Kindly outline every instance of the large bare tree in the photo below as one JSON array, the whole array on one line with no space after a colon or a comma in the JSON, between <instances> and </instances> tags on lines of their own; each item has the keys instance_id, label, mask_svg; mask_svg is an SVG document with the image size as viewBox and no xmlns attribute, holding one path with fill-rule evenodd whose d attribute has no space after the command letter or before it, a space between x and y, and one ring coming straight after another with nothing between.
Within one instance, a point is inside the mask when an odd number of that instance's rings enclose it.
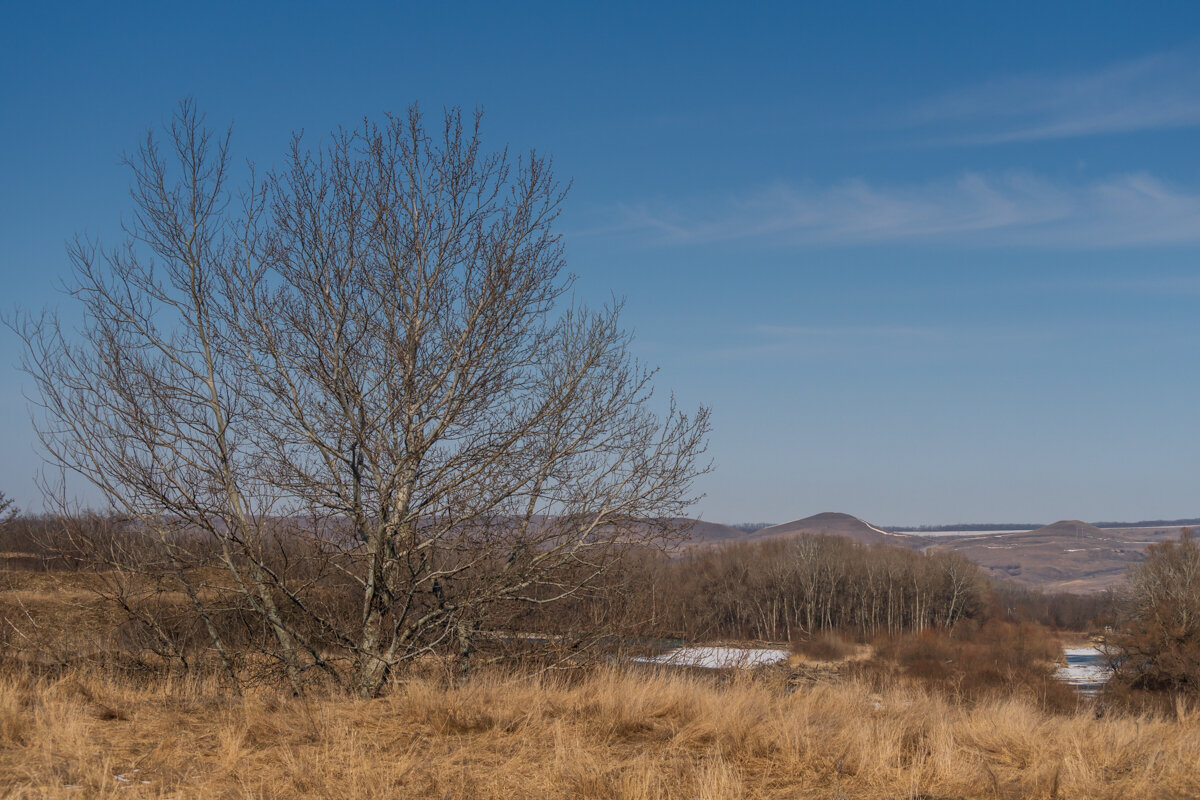
<instances>
[{"instance_id":1,"label":"large bare tree","mask_svg":"<svg viewBox=\"0 0 1200 800\"><path fill-rule=\"evenodd\" d=\"M230 135L212 133L192 103L184 102L161 140L152 131L131 157L133 210L123 243L109 250L80 238L69 248L83 326L73 331L52 314L18 320L41 399L40 434L52 463L85 477L126 520L141 564L150 561L181 579L232 675L231 648L214 620L217 605L257 621L270 652L297 689L314 668L368 695L377 692L395 666L422 653L452 649L465 658L494 608L553 603L591 586L627 547L677 536L694 478L702 472L709 415L704 407L689 415L652 395L652 373L632 359L618 303L593 311L574 302L555 224L564 196L546 157L485 151L478 118L450 110L431 131L417 109L332 134L312 150L298 135L281 167L231 192Z\"/></svg>"}]
</instances>

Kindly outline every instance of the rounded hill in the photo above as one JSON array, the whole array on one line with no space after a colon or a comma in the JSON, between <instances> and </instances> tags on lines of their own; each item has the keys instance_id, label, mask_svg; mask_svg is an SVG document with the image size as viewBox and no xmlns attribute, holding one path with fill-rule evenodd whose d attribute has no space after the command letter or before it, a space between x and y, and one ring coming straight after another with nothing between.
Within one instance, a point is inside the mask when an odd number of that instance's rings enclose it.
<instances>
[{"instance_id":1,"label":"rounded hill","mask_svg":"<svg viewBox=\"0 0 1200 800\"><path fill-rule=\"evenodd\" d=\"M910 534L895 533L883 530L849 514L836 512L823 512L806 518L761 529L748 538L752 540L774 539L808 535L820 535L841 536L863 544L873 545L878 544L917 547L927 544L924 538Z\"/></svg>"}]
</instances>

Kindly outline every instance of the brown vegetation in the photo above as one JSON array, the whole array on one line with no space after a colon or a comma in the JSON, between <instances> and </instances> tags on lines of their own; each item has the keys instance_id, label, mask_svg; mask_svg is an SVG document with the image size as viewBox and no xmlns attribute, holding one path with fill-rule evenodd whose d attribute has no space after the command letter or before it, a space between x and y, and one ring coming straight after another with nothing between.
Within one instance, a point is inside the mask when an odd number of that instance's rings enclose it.
<instances>
[{"instance_id":1,"label":"brown vegetation","mask_svg":"<svg viewBox=\"0 0 1200 800\"><path fill-rule=\"evenodd\" d=\"M1200 793L1200 718L1188 710L1171 717L1097 717L1088 711L1051 715L1015 697L966 706L899 682L881 690L867 684L819 685L793 691L769 675L725 684L661 671L599 671L572 678L478 674L463 686L417 678L391 685L374 701L337 694L299 699L265 690L234 700L208 680L156 680L135 685L82 672L43 678L11 673L0 679L0 797L36 797L391 798L714 798L1053 798L1185 798Z\"/></svg>"},{"instance_id":2,"label":"brown vegetation","mask_svg":"<svg viewBox=\"0 0 1200 800\"><path fill-rule=\"evenodd\" d=\"M1132 572L1129 586L1124 598L1122 627L1107 643L1116 669L1113 686L1135 698L1141 693L1152 692L1200 697L1200 548L1188 528L1179 540L1152 545L1146 550L1146 561Z\"/></svg>"},{"instance_id":3,"label":"brown vegetation","mask_svg":"<svg viewBox=\"0 0 1200 800\"><path fill-rule=\"evenodd\" d=\"M645 593L649 612L661 634L691 639L730 639L791 641L825 631L839 631L865 640L883 633L895 635L932 627L951 627L963 619L979 615L985 609L987 584L977 567L955 553L923 554L904 547L865 546L838 536L802 536L689 551L682 559L661 563Z\"/></svg>"},{"instance_id":4,"label":"brown vegetation","mask_svg":"<svg viewBox=\"0 0 1200 800\"><path fill-rule=\"evenodd\" d=\"M477 620L473 659L478 663L536 659L577 663L666 638L695 642L722 640L790 642L799 651L815 648L835 649L834 640L870 642L881 636L894 639L934 628L961 638L975 634L986 620L1033 619L1049 626L1070 618L1081 631L1103 606L1071 597L1048 597L1014 587L990 587L973 565L953 553L922 554L906 548L866 547L838 537L806 537L696 550L674 559L652 550L629 551L605 579L551 606L495 603ZM85 651L119 654L120 659L165 661L181 669L235 669L240 676L249 664L279 666L266 633L239 604L237 592L226 592L221 570L192 570L191 583L203 586L210 613L202 615L175 571L144 569L144 562L95 565L70 546L79 542L101 542L129 531L109 517L59 520L20 518L3 534L0 549L24 547L51 571L34 580L34 573L5 572L10 589L55 587L57 596L79 596L81 604L104 605L109 624L83 626L92 641ZM41 614L26 619L28 608L14 608L18 649L37 662L55 661L62 649L47 642L76 641L78 634L67 631L38 637L35 630L54 631L73 614ZM453 645L428 651L440 658L458 658ZM303 550L292 550L290 564L304 564ZM213 649L214 639L227 644L223 659ZM1025 614L1037 609L1045 619ZM290 568L281 558L279 572Z\"/></svg>"},{"instance_id":5,"label":"brown vegetation","mask_svg":"<svg viewBox=\"0 0 1200 800\"><path fill-rule=\"evenodd\" d=\"M886 686L891 677L898 674L944 696L967 702L1000 697L1017 697L1045 711L1071 711L1080 707L1081 698L1075 690L1054 676L1063 651L1060 641L1044 627L1029 622L1011 623L993 619L974 629L964 626L953 632L931 629L910 636L881 638L874 643L875 658L857 670L857 674Z\"/></svg>"},{"instance_id":6,"label":"brown vegetation","mask_svg":"<svg viewBox=\"0 0 1200 800\"><path fill-rule=\"evenodd\" d=\"M659 625L677 608L708 609L705 625L757 633L755 616L720 616L796 589L797 584L768 582L782 567L835 577L831 606L818 598L815 615L840 623L866 607L851 589L862 571L895 558L895 577L908 576L924 608L944 608L943 556L863 547L843 540L812 539L715 550L697 561L640 559L624 564L611 594L575 598L555 616L509 618L509 631L554 622L561 634L542 633L543 648L534 655L519 636L483 640L481 648L511 666L481 669L465 680L453 667L454 651L411 662L368 701L332 684L311 684L303 696L293 697L274 662L250 645L237 658L242 696L232 696L183 584L148 584L144 593L124 598L144 620L104 593L112 576L97 569L0 571L0 609L6 642L0 672L0 797L145 796L149 797L764 798L1183 798L1200 791L1200 717L1185 703L1139 715L1112 707L1105 713L1051 678L1058 645L1044 626L1001 621L982 583L971 615L960 615L952 627L932 622L873 637L874 656L815 674L809 666L867 652L868 647L819 624L792 637L806 664L764 668L749 674L699 674L639 667L599 666L573 649L570 629L628 619L630 636L648 631L644 589L655 591ZM56 526L23 518L6 534L36 547ZM231 614L219 620L227 640L251 643L252 631ZM153 621L178 642L186 663L144 627ZM747 602L729 606L740 580Z\"/></svg>"}]
</instances>

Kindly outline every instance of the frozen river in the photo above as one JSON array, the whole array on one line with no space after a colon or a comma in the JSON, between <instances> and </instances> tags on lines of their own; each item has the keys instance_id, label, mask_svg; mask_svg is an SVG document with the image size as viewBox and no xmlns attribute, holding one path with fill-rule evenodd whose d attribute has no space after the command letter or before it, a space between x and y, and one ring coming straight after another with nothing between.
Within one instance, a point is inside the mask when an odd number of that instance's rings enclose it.
<instances>
[{"instance_id":1,"label":"frozen river","mask_svg":"<svg viewBox=\"0 0 1200 800\"><path fill-rule=\"evenodd\" d=\"M1075 687L1080 691L1087 694L1098 692L1108 680L1111 675L1111 671L1103 654L1096 646L1063 649L1067 662L1066 666L1058 668L1057 677Z\"/></svg>"},{"instance_id":2,"label":"frozen river","mask_svg":"<svg viewBox=\"0 0 1200 800\"><path fill-rule=\"evenodd\" d=\"M709 646L685 646L669 650L657 655L634 658L633 662L714 669L751 668L773 664L787 660L790 654L787 650L770 648L752 648ZM1112 675L1104 655L1096 646L1063 649L1067 664L1057 670L1057 677L1085 694L1093 694L1099 691Z\"/></svg>"}]
</instances>

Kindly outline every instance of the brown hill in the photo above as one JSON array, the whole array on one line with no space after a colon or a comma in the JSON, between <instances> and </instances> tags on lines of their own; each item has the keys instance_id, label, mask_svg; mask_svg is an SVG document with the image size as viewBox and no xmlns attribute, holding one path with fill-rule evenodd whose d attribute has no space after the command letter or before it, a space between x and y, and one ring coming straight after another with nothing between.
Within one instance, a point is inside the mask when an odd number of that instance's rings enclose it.
<instances>
[{"instance_id":1,"label":"brown hill","mask_svg":"<svg viewBox=\"0 0 1200 800\"><path fill-rule=\"evenodd\" d=\"M930 544L925 538L911 534L893 533L875 527L864 521L849 514L833 512L824 512L806 518L761 529L747 538L752 541L808 535L823 535L842 536L863 544L874 545L880 544L897 546L922 547Z\"/></svg>"},{"instance_id":2,"label":"brown hill","mask_svg":"<svg viewBox=\"0 0 1200 800\"><path fill-rule=\"evenodd\" d=\"M1012 580L1049 591L1095 591L1113 586L1123 579L1131 565L1140 562L1146 542L1125 534L1121 529L1104 529L1076 520L1064 520L1030 531L955 537L936 542L934 548L953 549L974 561L993 577Z\"/></svg>"}]
</instances>

